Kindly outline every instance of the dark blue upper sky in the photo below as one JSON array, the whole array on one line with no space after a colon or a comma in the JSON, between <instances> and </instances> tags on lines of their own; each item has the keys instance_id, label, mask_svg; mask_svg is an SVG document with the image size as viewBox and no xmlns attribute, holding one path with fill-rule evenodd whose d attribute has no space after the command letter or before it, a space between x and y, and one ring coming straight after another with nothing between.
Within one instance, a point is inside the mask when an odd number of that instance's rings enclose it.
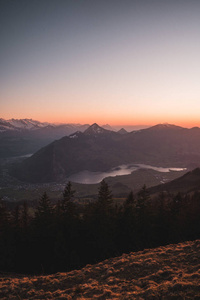
<instances>
[{"instance_id":1,"label":"dark blue upper sky","mask_svg":"<svg viewBox=\"0 0 200 300\"><path fill-rule=\"evenodd\" d=\"M172 1L144 0L110 0L104 1L90 0L28 0L24 1L16 0L0 0L0 96L2 117L6 118L15 117L30 117L50 121L88 122L133 123L151 123L155 120L189 124L193 121L197 122L198 116L197 112L200 107L200 89L199 85L200 71L199 55L200 51L200 0L176 0Z\"/></svg>"}]
</instances>

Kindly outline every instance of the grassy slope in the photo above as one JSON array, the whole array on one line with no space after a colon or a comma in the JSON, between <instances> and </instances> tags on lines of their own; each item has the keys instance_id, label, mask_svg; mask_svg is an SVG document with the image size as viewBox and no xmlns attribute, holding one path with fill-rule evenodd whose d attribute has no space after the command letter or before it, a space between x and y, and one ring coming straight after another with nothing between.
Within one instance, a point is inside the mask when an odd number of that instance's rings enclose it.
<instances>
[{"instance_id":1,"label":"grassy slope","mask_svg":"<svg viewBox=\"0 0 200 300\"><path fill-rule=\"evenodd\" d=\"M1 274L0 285L0 299L7 299L195 299L200 299L200 239L192 242L187 242L154 249L149 249L135 253L125 254L120 257L109 259L95 265L87 265L84 269L72 271L68 273L58 273L53 275L43 276L14 276Z\"/></svg>"}]
</instances>

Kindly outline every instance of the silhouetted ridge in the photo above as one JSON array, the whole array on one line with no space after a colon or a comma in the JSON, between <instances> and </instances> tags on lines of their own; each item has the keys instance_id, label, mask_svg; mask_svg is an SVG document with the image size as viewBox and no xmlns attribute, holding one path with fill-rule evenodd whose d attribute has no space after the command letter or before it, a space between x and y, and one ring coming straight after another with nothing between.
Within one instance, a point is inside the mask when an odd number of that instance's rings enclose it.
<instances>
[{"instance_id":1,"label":"silhouetted ridge","mask_svg":"<svg viewBox=\"0 0 200 300\"><path fill-rule=\"evenodd\" d=\"M88 128L84 131L84 134L88 135L92 135L103 134L109 131L110 130L107 130L101 127L96 123L93 124Z\"/></svg>"},{"instance_id":2,"label":"silhouetted ridge","mask_svg":"<svg viewBox=\"0 0 200 300\"><path fill-rule=\"evenodd\" d=\"M117 132L122 135L127 134L127 131L123 128L122 128Z\"/></svg>"},{"instance_id":3,"label":"silhouetted ridge","mask_svg":"<svg viewBox=\"0 0 200 300\"><path fill-rule=\"evenodd\" d=\"M184 128L176 125L165 123L161 123L163 124L158 124L149 128L143 130L179 130Z\"/></svg>"}]
</instances>

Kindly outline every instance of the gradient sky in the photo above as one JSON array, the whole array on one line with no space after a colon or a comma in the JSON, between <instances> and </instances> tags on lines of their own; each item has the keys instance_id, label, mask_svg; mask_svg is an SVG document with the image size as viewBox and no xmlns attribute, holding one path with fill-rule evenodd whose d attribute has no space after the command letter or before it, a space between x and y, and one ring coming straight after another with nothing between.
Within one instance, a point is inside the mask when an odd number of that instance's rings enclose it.
<instances>
[{"instance_id":1,"label":"gradient sky","mask_svg":"<svg viewBox=\"0 0 200 300\"><path fill-rule=\"evenodd\" d=\"M188 127L200 125L200 0L194 0L88 0L0 0L0 117L7 119L12 118L32 118L40 121L78 123L108 123L112 125L121 124L152 124L167 122Z\"/></svg>"}]
</instances>

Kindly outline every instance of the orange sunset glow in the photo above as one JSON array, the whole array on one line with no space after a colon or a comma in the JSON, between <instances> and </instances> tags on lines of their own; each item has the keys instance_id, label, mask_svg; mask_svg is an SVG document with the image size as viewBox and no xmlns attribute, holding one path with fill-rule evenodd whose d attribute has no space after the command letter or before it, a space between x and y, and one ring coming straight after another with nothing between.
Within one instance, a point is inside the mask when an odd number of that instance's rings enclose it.
<instances>
[{"instance_id":1,"label":"orange sunset glow","mask_svg":"<svg viewBox=\"0 0 200 300\"><path fill-rule=\"evenodd\" d=\"M41 121L63 123L93 123L117 125L150 125L166 122L188 127L199 126L200 96L199 82L200 74L200 63L199 59L200 45L198 37L200 33L199 9L200 5L198 1L153 1L143 1L83 1L62 1L54 8L54 1L46 1L38 6L36 2L26 3L22 6L9 0L3 8L1 18L3 26L1 32L1 70L0 85L1 117L5 119L16 118L31 118Z\"/></svg>"}]
</instances>

